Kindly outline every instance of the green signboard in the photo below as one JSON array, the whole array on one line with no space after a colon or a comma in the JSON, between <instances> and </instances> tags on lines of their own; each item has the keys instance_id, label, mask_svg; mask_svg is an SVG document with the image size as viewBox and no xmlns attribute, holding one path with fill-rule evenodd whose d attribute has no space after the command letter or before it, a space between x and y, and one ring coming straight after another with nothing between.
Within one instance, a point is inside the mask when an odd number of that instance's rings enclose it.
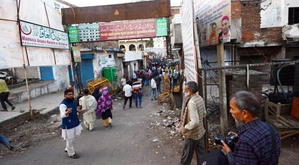
<instances>
[{"instance_id":1,"label":"green signboard","mask_svg":"<svg viewBox=\"0 0 299 165\"><path fill-rule=\"evenodd\" d=\"M78 26L70 26L68 27L69 35L69 39L70 43L75 43L79 42L79 37Z\"/></svg>"},{"instance_id":2,"label":"green signboard","mask_svg":"<svg viewBox=\"0 0 299 165\"><path fill-rule=\"evenodd\" d=\"M157 18L156 21L156 36L167 36L167 30L168 30L167 26L168 22L167 24L167 18Z\"/></svg>"}]
</instances>

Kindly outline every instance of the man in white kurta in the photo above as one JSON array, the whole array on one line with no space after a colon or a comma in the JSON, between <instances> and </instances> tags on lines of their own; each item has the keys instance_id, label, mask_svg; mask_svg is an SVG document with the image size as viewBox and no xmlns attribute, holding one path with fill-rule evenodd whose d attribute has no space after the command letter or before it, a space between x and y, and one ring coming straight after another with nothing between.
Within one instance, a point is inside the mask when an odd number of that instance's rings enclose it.
<instances>
[{"instance_id":1,"label":"man in white kurta","mask_svg":"<svg viewBox=\"0 0 299 165\"><path fill-rule=\"evenodd\" d=\"M96 117L95 110L96 112L97 106L97 102L95 98L91 95L89 93L88 89L83 90L84 96L79 99L79 104L81 109L84 113L83 114L83 122L86 128L90 130L91 132L94 128L94 125Z\"/></svg>"},{"instance_id":2,"label":"man in white kurta","mask_svg":"<svg viewBox=\"0 0 299 165\"><path fill-rule=\"evenodd\" d=\"M66 145L65 152L67 152L69 157L75 159L79 158L79 155L75 153L75 149L74 148L73 143L75 136L79 136L81 134L82 128L82 127L78 118L77 111L77 103L74 99L74 94L73 90L69 89L64 90L64 95L65 99L61 102L59 107L60 113L61 119L62 117L62 136L65 141L66 139Z\"/></svg>"}]
</instances>

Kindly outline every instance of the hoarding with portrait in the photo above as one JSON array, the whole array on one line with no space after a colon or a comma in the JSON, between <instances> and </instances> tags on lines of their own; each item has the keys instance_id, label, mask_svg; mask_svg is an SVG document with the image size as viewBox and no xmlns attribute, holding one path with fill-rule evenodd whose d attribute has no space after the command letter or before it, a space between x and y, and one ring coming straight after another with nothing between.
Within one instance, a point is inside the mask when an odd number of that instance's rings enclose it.
<instances>
[{"instance_id":1,"label":"hoarding with portrait","mask_svg":"<svg viewBox=\"0 0 299 165\"><path fill-rule=\"evenodd\" d=\"M199 37L200 46L203 46L216 45L220 43L225 43L230 42L231 36L231 23L231 0L194 0L194 6L195 18L196 18Z\"/></svg>"}]
</instances>

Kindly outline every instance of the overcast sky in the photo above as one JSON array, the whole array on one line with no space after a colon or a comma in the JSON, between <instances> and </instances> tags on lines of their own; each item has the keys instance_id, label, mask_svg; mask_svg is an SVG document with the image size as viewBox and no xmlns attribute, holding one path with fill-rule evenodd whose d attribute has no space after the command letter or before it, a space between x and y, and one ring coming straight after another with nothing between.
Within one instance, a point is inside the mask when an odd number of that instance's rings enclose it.
<instances>
[{"instance_id":1,"label":"overcast sky","mask_svg":"<svg viewBox=\"0 0 299 165\"><path fill-rule=\"evenodd\" d=\"M75 5L80 6L78 7L87 6L91 6L102 5L117 4L126 3L142 1L143 0L63 0L66 1ZM171 0L171 5L174 6L178 6L181 2L183 0Z\"/></svg>"}]
</instances>

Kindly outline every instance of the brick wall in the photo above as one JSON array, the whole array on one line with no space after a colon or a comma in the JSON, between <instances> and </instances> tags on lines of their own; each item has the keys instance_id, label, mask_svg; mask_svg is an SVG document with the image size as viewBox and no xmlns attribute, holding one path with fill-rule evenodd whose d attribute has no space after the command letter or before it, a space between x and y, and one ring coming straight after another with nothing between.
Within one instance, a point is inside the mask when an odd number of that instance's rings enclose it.
<instances>
[{"instance_id":1,"label":"brick wall","mask_svg":"<svg viewBox=\"0 0 299 165\"><path fill-rule=\"evenodd\" d=\"M260 26L261 21L260 14L260 3L258 2L246 2L242 1L241 4L242 30L242 43L257 41L264 41L266 47L267 43L274 43L281 44L282 42L282 38L281 34L282 32L282 28L276 27L278 28L267 28L261 29Z\"/></svg>"},{"instance_id":2,"label":"brick wall","mask_svg":"<svg viewBox=\"0 0 299 165\"><path fill-rule=\"evenodd\" d=\"M234 18L241 18L241 4L240 0L235 0L237 1L232 1L231 4L231 17Z\"/></svg>"}]
</instances>

